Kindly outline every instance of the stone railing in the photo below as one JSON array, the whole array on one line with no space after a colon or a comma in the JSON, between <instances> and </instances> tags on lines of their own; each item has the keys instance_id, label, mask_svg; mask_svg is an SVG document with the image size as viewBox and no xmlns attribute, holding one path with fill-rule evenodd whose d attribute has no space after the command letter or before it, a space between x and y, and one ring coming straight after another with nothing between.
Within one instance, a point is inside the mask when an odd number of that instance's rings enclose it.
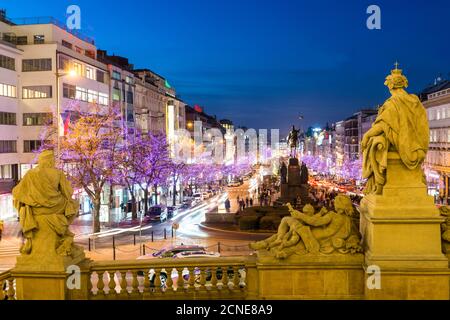
<instances>
[{"instance_id":1,"label":"stone railing","mask_svg":"<svg viewBox=\"0 0 450 320\"><path fill-rule=\"evenodd\" d=\"M6 271L8 272L0 273L0 300L15 300L16 298L15 284L15 280L11 275L10 271Z\"/></svg>"},{"instance_id":2,"label":"stone railing","mask_svg":"<svg viewBox=\"0 0 450 320\"><path fill-rule=\"evenodd\" d=\"M87 287L82 285L88 291L86 296L90 299L222 299L247 299L256 297L257 287L257 274L255 257L241 257L201 258L195 260L189 259L160 259L92 262L83 281L88 281Z\"/></svg>"}]
</instances>

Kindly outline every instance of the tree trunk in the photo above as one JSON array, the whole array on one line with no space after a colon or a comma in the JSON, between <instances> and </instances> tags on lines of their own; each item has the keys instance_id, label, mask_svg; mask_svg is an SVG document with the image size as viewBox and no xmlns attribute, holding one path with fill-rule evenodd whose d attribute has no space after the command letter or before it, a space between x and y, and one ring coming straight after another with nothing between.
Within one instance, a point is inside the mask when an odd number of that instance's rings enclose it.
<instances>
[{"instance_id":1,"label":"tree trunk","mask_svg":"<svg viewBox=\"0 0 450 320\"><path fill-rule=\"evenodd\" d=\"M173 206L177 205L176 204L176 178L174 174L173 181L173 189L172 193L173 199Z\"/></svg>"},{"instance_id":2,"label":"tree trunk","mask_svg":"<svg viewBox=\"0 0 450 320\"><path fill-rule=\"evenodd\" d=\"M158 189L157 191L158 185L156 184L154 185L155 193L155 205L159 204L158 203Z\"/></svg>"},{"instance_id":3,"label":"tree trunk","mask_svg":"<svg viewBox=\"0 0 450 320\"><path fill-rule=\"evenodd\" d=\"M149 193L148 191L148 188L147 186L144 190L144 213L145 215L148 211L148 199L149 201L148 197Z\"/></svg>"},{"instance_id":4,"label":"tree trunk","mask_svg":"<svg viewBox=\"0 0 450 320\"><path fill-rule=\"evenodd\" d=\"M100 232L100 204L101 206L100 199L100 194L96 199L92 199L93 203L93 213L92 211L93 217L93 233L97 233Z\"/></svg>"}]
</instances>

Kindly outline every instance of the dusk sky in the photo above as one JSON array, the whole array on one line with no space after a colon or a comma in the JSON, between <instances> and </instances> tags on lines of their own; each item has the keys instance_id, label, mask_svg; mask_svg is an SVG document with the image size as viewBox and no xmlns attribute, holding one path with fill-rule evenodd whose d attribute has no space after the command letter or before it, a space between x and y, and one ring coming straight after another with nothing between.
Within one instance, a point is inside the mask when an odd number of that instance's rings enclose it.
<instances>
[{"instance_id":1,"label":"dusk sky","mask_svg":"<svg viewBox=\"0 0 450 320\"><path fill-rule=\"evenodd\" d=\"M62 21L66 20L66 8L73 3L81 7L82 33L94 37L98 48L129 58L136 68L148 68L165 77L186 103L202 105L207 113L234 120L235 124L255 128L279 128L285 133L290 125L319 125L344 119L359 109L381 103L389 96L383 81L397 59L410 82L409 92L418 92L431 82L440 73L447 77L450 71L450 44L448 32L450 17L450 1L316 1L214 0L128 1L56 0L10 0L0 2L10 18L45 16L52 16ZM381 30L368 30L366 9L371 3L381 7ZM297 119L301 113L304 117L303 123Z\"/></svg>"}]
</instances>

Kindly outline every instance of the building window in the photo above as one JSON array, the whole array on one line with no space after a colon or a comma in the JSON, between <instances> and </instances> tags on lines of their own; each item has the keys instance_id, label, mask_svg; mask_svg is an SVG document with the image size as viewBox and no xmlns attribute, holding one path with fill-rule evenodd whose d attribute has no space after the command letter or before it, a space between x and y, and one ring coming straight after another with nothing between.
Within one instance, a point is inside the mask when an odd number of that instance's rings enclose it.
<instances>
[{"instance_id":1,"label":"building window","mask_svg":"<svg viewBox=\"0 0 450 320\"><path fill-rule=\"evenodd\" d=\"M75 51L80 54L83 54L83 51L85 51L81 48L77 46L75 46Z\"/></svg>"},{"instance_id":2,"label":"building window","mask_svg":"<svg viewBox=\"0 0 450 320\"><path fill-rule=\"evenodd\" d=\"M12 85L5 84L1 84L0 82L0 96L10 97L15 98L17 97L16 87Z\"/></svg>"},{"instance_id":3,"label":"building window","mask_svg":"<svg viewBox=\"0 0 450 320\"><path fill-rule=\"evenodd\" d=\"M76 94L75 99L83 101L87 101L87 90L83 88L77 86L76 89Z\"/></svg>"},{"instance_id":4,"label":"building window","mask_svg":"<svg viewBox=\"0 0 450 320\"><path fill-rule=\"evenodd\" d=\"M89 88L88 93L88 102L91 103L97 103L98 101L98 92L93 90L90 90Z\"/></svg>"},{"instance_id":5,"label":"building window","mask_svg":"<svg viewBox=\"0 0 450 320\"><path fill-rule=\"evenodd\" d=\"M127 91L127 101L129 104L133 104L133 92L131 91Z\"/></svg>"},{"instance_id":6,"label":"building window","mask_svg":"<svg viewBox=\"0 0 450 320\"><path fill-rule=\"evenodd\" d=\"M16 114L14 113L4 112L0 112L0 125L16 125Z\"/></svg>"},{"instance_id":7,"label":"building window","mask_svg":"<svg viewBox=\"0 0 450 320\"><path fill-rule=\"evenodd\" d=\"M53 120L53 114L51 113L24 113L23 116L23 126L37 126L48 125L52 124Z\"/></svg>"},{"instance_id":8,"label":"building window","mask_svg":"<svg viewBox=\"0 0 450 320\"><path fill-rule=\"evenodd\" d=\"M86 67L86 78L93 80L95 80L95 74L94 69L90 67Z\"/></svg>"},{"instance_id":9,"label":"building window","mask_svg":"<svg viewBox=\"0 0 450 320\"><path fill-rule=\"evenodd\" d=\"M28 44L28 40L27 36L18 36L16 39L17 46L18 45L26 45Z\"/></svg>"},{"instance_id":10,"label":"building window","mask_svg":"<svg viewBox=\"0 0 450 320\"><path fill-rule=\"evenodd\" d=\"M89 57L90 58L95 59L95 52L90 50L85 50L85 56Z\"/></svg>"},{"instance_id":11,"label":"building window","mask_svg":"<svg viewBox=\"0 0 450 320\"><path fill-rule=\"evenodd\" d=\"M26 59L22 60L22 71L24 72L37 71L51 71L52 69L52 60L53 59L50 58L46 59Z\"/></svg>"},{"instance_id":12,"label":"building window","mask_svg":"<svg viewBox=\"0 0 450 320\"><path fill-rule=\"evenodd\" d=\"M34 35L34 44L44 44L45 40L45 36L43 35Z\"/></svg>"},{"instance_id":13,"label":"building window","mask_svg":"<svg viewBox=\"0 0 450 320\"><path fill-rule=\"evenodd\" d=\"M73 65L73 69L77 75L82 76L83 74L83 68L81 64L79 63L74 62Z\"/></svg>"},{"instance_id":14,"label":"building window","mask_svg":"<svg viewBox=\"0 0 450 320\"><path fill-rule=\"evenodd\" d=\"M13 165L9 164L5 164L7 165L0 165L0 179L4 179L2 180L9 179L13 179Z\"/></svg>"},{"instance_id":15,"label":"building window","mask_svg":"<svg viewBox=\"0 0 450 320\"><path fill-rule=\"evenodd\" d=\"M133 84L133 78L129 76L126 76L126 81L125 79L126 83L131 84Z\"/></svg>"},{"instance_id":16,"label":"building window","mask_svg":"<svg viewBox=\"0 0 450 320\"><path fill-rule=\"evenodd\" d=\"M75 99L76 93L76 86L64 83L63 86L63 97L71 99Z\"/></svg>"},{"instance_id":17,"label":"building window","mask_svg":"<svg viewBox=\"0 0 450 320\"><path fill-rule=\"evenodd\" d=\"M97 70L96 73L96 80L99 82L104 83L105 81L104 72L100 70Z\"/></svg>"},{"instance_id":18,"label":"building window","mask_svg":"<svg viewBox=\"0 0 450 320\"><path fill-rule=\"evenodd\" d=\"M121 90L117 88L113 88L113 92L112 99L116 101L120 101L120 95L121 97L120 91Z\"/></svg>"},{"instance_id":19,"label":"building window","mask_svg":"<svg viewBox=\"0 0 450 320\"><path fill-rule=\"evenodd\" d=\"M24 147L23 152L25 153L29 153L33 152L37 150L41 147L42 143L41 140L24 140Z\"/></svg>"},{"instance_id":20,"label":"building window","mask_svg":"<svg viewBox=\"0 0 450 320\"><path fill-rule=\"evenodd\" d=\"M99 104L104 105L108 105L109 103L109 99L108 94L100 93L99 94Z\"/></svg>"},{"instance_id":21,"label":"building window","mask_svg":"<svg viewBox=\"0 0 450 320\"><path fill-rule=\"evenodd\" d=\"M17 151L17 141L13 140L0 140L0 153L16 153Z\"/></svg>"},{"instance_id":22,"label":"building window","mask_svg":"<svg viewBox=\"0 0 450 320\"><path fill-rule=\"evenodd\" d=\"M63 55L59 56L59 69L62 70L68 71L70 68L70 60L65 56L61 56Z\"/></svg>"},{"instance_id":23,"label":"building window","mask_svg":"<svg viewBox=\"0 0 450 320\"><path fill-rule=\"evenodd\" d=\"M0 56L0 67L11 70L15 70L15 59L7 56L1 55Z\"/></svg>"},{"instance_id":24,"label":"building window","mask_svg":"<svg viewBox=\"0 0 450 320\"><path fill-rule=\"evenodd\" d=\"M71 47L73 47L71 43L64 40L62 40L62 44L63 46L68 48L71 49L73 48Z\"/></svg>"},{"instance_id":25,"label":"building window","mask_svg":"<svg viewBox=\"0 0 450 320\"><path fill-rule=\"evenodd\" d=\"M52 96L52 86L28 86L22 88L22 98L25 99L34 99L51 98Z\"/></svg>"},{"instance_id":26,"label":"building window","mask_svg":"<svg viewBox=\"0 0 450 320\"><path fill-rule=\"evenodd\" d=\"M121 74L119 72L115 71L113 71L112 76L112 78L117 80L121 80Z\"/></svg>"}]
</instances>

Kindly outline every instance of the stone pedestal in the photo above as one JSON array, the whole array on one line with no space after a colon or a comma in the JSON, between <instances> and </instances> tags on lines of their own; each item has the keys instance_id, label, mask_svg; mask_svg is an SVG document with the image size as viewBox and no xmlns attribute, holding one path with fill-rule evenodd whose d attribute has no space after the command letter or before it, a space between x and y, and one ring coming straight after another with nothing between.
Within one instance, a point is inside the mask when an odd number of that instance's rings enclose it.
<instances>
[{"instance_id":1,"label":"stone pedestal","mask_svg":"<svg viewBox=\"0 0 450 320\"><path fill-rule=\"evenodd\" d=\"M381 272L382 290L367 290L366 297L373 298L402 299L409 295L425 298L421 293L425 293L435 288L440 291L429 297L448 299L449 291L448 270L448 259L442 254L440 224L444 221L433 202L432 197L427 195L427 190L421 168L411 171L404 166L398 154L389 152L388 157L388 166L386 180L382 195L371 194L363 198L360 209L361 214L360 229L364 241L365 253L365 267L373 265L378 266ZM412 291L420 292L414 295Z\"/></svg>"},{"instance_id":2,"label":"stone pedestal","mask_svg":"<svg viewBox=\"0 0 450 320\"><path fill-rule=\"evenodd\" d=\"M308 185L301 184L300 173L300 167L299 162L297 158L290 158L289 161L287 179L287 183L281 184L281 196L279 201L284 202L289 202L294 203L298 196L302 198L302 203L306 203L308 199Z\"/></svg>"},{"instance_id":3,"label":"stone pedestal","mask_svg":"<svg viewBox=\"0 0 450 320\"><path fill-rule=\"evenodd\" d=\"M32 248L30 254L23 254L17 258L17 262L15 268L11 270L12 275L16 280L16 286L17 298L21 300L66 300L69 290L75 290L68 287L66 281L71 272L78 267L80 271L80 280L83 274L82 267L89 263L89 259L86 259L82 248L74 245L71 246L72 250L70 255L64 256L55 252L60 242L60 237L52 230L45 216L35 216L36 223L40 226L38 232L35 232L32 239ZM71 296L83 296L80 292L76 293L73 291ZM67 269L71 267L72 270Z\"/></svg>"},{"instance_id":4,"label":"stone pedestal","mask_svg":"<svg viewBox=\"0 0 450 320\"><path fill-rule=\"evenodd\" d=\"M258 299L364 299L364 271L361 266L365 257L361 254L344 254L294 255L284 260L275 259L267 251L258 251L257 268L258 272L259 294Z\"/></svg>"}]
</instances>

